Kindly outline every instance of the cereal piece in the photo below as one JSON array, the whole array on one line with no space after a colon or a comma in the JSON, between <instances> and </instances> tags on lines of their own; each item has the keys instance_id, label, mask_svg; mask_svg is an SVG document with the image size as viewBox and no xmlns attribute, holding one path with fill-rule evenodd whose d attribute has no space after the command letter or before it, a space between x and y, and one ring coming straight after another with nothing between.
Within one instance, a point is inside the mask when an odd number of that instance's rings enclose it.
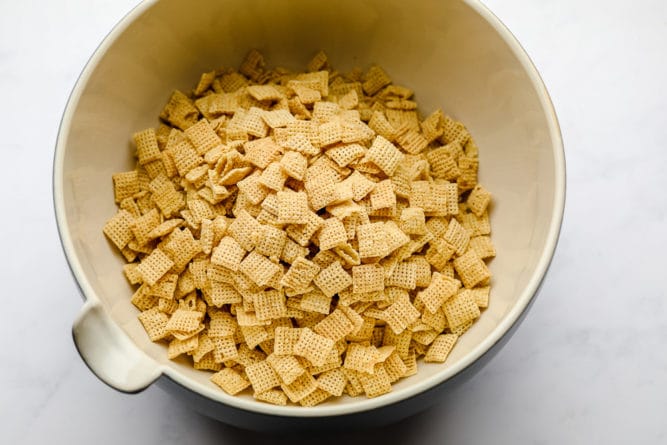
<instances>
[{"instance_id":1,"label":"cereal piece","mask_svg":"<svg viewBox=\"0 0 667 445\"><path fill-rule=\"evenodd\" d=\"M200 155L204 155L210 150L220 145L222 142L220 138L213 129L210 124L206 119L202 119L185 130L185 134L195 148L196 152Z\"/></svg>"},{"instance_id":2,"label":"cereal piece","mask_svg":"<svg viewBox=\"0 0 667 445\"><path fill-rule=\"evenodd\" d=\"M458 167L461 173L457 180L458 189L462 192L473 189L477 182L477 175L479 162L477 158L465 156L461 156L458 160Z\"/></svg>"},{"instance_id":3,"label":"cereal piece","mask_svg":"<svg viewBox=\"0 0 667 445\"><path fill-rule=\"evenodd\" d=\"M214 313L210 313L210 319L208 331L209 337L214 338L219 337L223 338L233 336L238 326L235 318L230 313L219 311Z\"/></svg>"},{"instance_id":4,"label":"cereal piece","mask_svg":"<svg viewBox=\"0 0 667 445\"><path fill-rule=\"evenodd\" d=\"M173 333L174 332L190 333L195 331L199 328L204 315L198 311L190 310L178 309L172 315L165 327L166 330Z\"/></svg>"},{"instance_id":5,"label":"cereal piece","mask_svg":"<svg viewBox=\"0 0 667 445\"><path fill-rule=\"evenodd\" d=\"M167 353L169 359L172 360L181 355L187 353L194 351L197 347L198 343L198 338L197 334L190 337L182 340L175 338L169 343Z\"/></svg>"},{"instance_id":6,"label":"cereal piece","mask_svg":"<svg viewBox=\"0 0 667 445\"><path fill-rule=\"evenodd\" d=\"M405 155L398 150L393 144L382 136L378 135L373 141L371 146L366 153L366 158L380 168L383 172L389 176L392 176L398 165L403 159Z\"/></svg>"},{"instance_id":7,"label":"cereal piece","mask_svg":"<svg viewBox=\"0 0 667 445\"><path fill-rule=\"evenodd\" d=\"M444 334L442 335L438 335L428 349L424 359L425 362L436 363L441 363L445 362L449 354L453 348L458 338L458 336L454 334Z\"/></svg>"},{"instance_id":8,"label":"cereal piece","mask_svg":"<svg viewBox=\"0 0 667 445\"><path fill-rule=\"evenodd\" d=\"M461 285L459 281L452 278L448 278L437 272L433 272L431 282L424 290L419 293L419 297L426 307L431 313L435 313L448 299L454 296L459 289Z\"/></svg>"},{"instance_id":9,"label":"cereal piece","mask_svg":"<svg viewBox=\"0 0 667 445\"><path fill-rule=\"evenodd\" d=\"M359 374L359 380L368 398L373 398L391 392L391 381L386 371L382 365L377 365L374 374L369 374L363 373Z\"/></svg>"},{"instance_id":10,"label":"cereal piece","mask_svg":"<svg viewBox=\"0 0 667 445\"><path fill-rule=\"evenodd\" d=\"M169 318L165 313L161 312L158 308L154 307L139 314L138 318L142 324L151 341L158 341L166 338L169 334L166 328Z\"/></svg>"},{"instance_id":11,"label":"cereal piece","mask_svg":"<svg viewBox=\"0 0 667 445\"><path fill-rule=\"evenodd\" d=\"M345 244L347 240L347 234L342 222L336 217L325 219L319 233L319 246L320 250L328 250Z\"/></svg>"},{"instance_id":12,"label":"cereal piece","mask_svg":"<svg viewBox=\"0 0 667 445\"><path fill-rule=\"evenodd\" d=\"M274 353L277 355L294 355L294 347L300 338L301 332L301 328L281 327L277 327L274 333Z\"/></svg>"},{"instance_id":13,"label":"cereal piece","mask_svg":"<svg viewBox=\"0 0 667 445\"><path fill-rule=\"evenodd\" d=\"M303 224L307 219L309 211L308 206L308 197L306 193L302 192L296 192L288 190L277 192L278 208L278 219L280 223L297 224Z\"/></svg>"},{"instance_id":14,"label":"cereal piece","mask_svg":"<svg viewBox=\"0 0 667 445\"><path fill-rule=\"evenodd\" d=\"M251 279L257 286L265 286L271 279L274 275L280 271L279 266L271 261L266 257L254 251L252 251L242 260L238 269Z\"/></svg>"},{"instance_id":15,"label":"cereal piece","mask_svg":"<svg viewBox=\"0 0 667 445\"><path fill-rule=\"evenodd\" d=\"M155 130L152 127L136 133L132 136L137 149L137 157L140 165L145 165L154 161L162 159L161 158L160 150L157 141Z\"/></svg>"},{"instance_id":16,"label":"cereal piece","mask_svg":"<svg viewBox=\"0 0 667 445\"><path fill-rule=\"evenodd\" d=\"M388 252L390 253L399 248L407 244L411 241L410 237L400 230L396 223L392 221L386 221L384 225L385 237Z\"/></svg>"},{"instance_id":17,"label":"cereal piece","mask_svg":"<svg viewBox=\"0 0 667 445\"><path fill-rule=\"evenodd\" d=\"M367 150L362 145L355 143L351 144L341 145L337 145L327 150L326 155L330 157L338 166L343 167L347 166L352 162L363 157Z\"/></svg>"},{"instance_id":18,"label":"cereal piece","mask_svg":"<svg viewBox=\"0 0 667 445\"><path fill-rule=\"evenodd\" d=\"M396 197L391 180L387 179L377 183L370 195L371 207L374 210L389 208L394 208L396 205Z\"/></svg>"},{"instance_id":19,"label":"cereal piece","mask_svg":"<svg viewBox=\"0 0 667 445\"><path fill-rule=\"evenodd\" d=\"M426 234L426 228L424 212L423 208L415 207L409 207L402 210L400 218L400 228L404 233L412 235L422 235Z\"/></svg>"},{"instance_id":20,"label":"cereal piece","mask_svg":"<svg viewBox=\"0 0 667 445\"><path fill-rule=\"evenodd\" d=\"M256 400L261 401L275 405L283 406L287 405L288 398L282 390L278 389L271 389L262 393L256 393L253 395Z\"/></svg>"},{"instance_id":21,"label":"cereal piece","mask_svg":"<svg viewBox=\"0 0 667 445\"><path fill-rule=\"evenodd\" d=\"M155 249L150 255L143 259L137 268L137 272L141 275L143 282L151 286L152 286L168 271L174 266L174 262L160 249Z\"/></svg>"},{"instance_id":22,"label":"cereal piece","mask_svg":"<svg viewBox=\"0 0 667 445\"><path fill-rule=\"evenodd\" d=\"M392 354L383 362L383 367L387 374L391 383L392 383L398 380L402 377L406 376L408 369L404 362L396 352L392 352Z\"/></svg>"},{"instance_id":23,"label":"cereal piece","mask_svg":"<svg viewBox=\"0 0 667 445\"><path fill-rule=\"evenodd\" d=\"M351 343L348 347L343 367L351 370L371 374L375 373L374 369L376 364L380 362L380 354L375 346L366 346L356 343Z\"/></svg>"},{"instance_id":24,"label":"cereal piece","mask_svg":"<svg viewBox=\"0 0 667 445\"><path fill-rule=\"evenodd\" d=\"M326 296L330 297L343 290L352 284L352 279L346 271L344 270L339 262L335 262L324 269L315 277L314 282L322 291Z\"/></svg>"},{"instance_id":25,"label":"cereal piece","mask_svg":"<svg viewBox=\"0 0 667 445\"><path fill-rule=\"evenodd\" d=\"M304 179L308 165L308 160L303 154L296 151L287 151L283 156L280 162L282 169L287 175L300 181Z\"/></svg>"},{"instance_id":26,"label":"cereal piece","mask_svg":"<svg viewBox=\"0 0 667 445\"><path fill-rule=\"evenodd\" d=\"M427 287L432 280L431 270L430 265L424 256L418 255L414 255L406 261L416 264L416 287Z\"/></svg>"},{"instance_id":27,"label":"cereal piece","mask_svg":"<svg viewBox=\"0 0 667 445\"><path fill-rule=\"evenodd\" d=\"M466 253L454 260L454 267L460 278L466 288L472 288L487 281L491 276L491 274L485 263L480 259L474 250L468 250Z\"/></svg>"},{"instance_id":28,"label":"cereal piece","mask_svg":"<svg viewBox=\"0 0 667 445\"><path fill-rule=\"evenodd\" d=\"M467 200L468 207L476 216L481 217L486 210L491 200L491 195L484 187L479 184L477 184L470 193Z\"/></svg>"},{"instance_id":29,"label":"cereal piece","mask_svg":"<svg viewBox=\"0 0 667 445\"><path fill-rule=\"evenodd\" d=\"M323 224L324 220L315 213L309 210L307 210L304 218L297 224L289 225L286 229L287 235L303 247L308 246L311 239Z\"/></svg>"},{"instance_id":30,"label":"cereal piece","mask_svg":"<svg viewBox=\"0 0 667 445\"><path fill-rule=\"evenodd\" d=\"M361 225L357 227L357 236L359 243L359 254L362 259L365 258L384 257L389 253L386 238L386 233L382 222Z\"/></svg>"},{"instance_id":31,"label":"cereal piece","mask_svg":"<svg viewBox=\"0 0 667 445\"><path fill-rule=\"evenodd\" d=\"M399 132L396 138L396 142L408 153L412 154L416 154L420 153L425 150L428 145L428 141L417 129L410 128L403 132Z\"/></svg>"},{"instance_id":32,"label":"cereal piece","mask_svg":"<svg viewBox=\"0 0 667 445\"><path fill-rule=\"evenodd\" d=\"M332 396L331 394L321 388L317 388L309 394L301 399L299 402L300 406L309 407L317 405L325 401Z\"/></svg>"},{"instance_id":33,"label":"cereal piece","mask_svg":"<svg viewBox=\"0 0 667 445\"><path fill-rule=\"evenodd\" d=\"M256 251L261 254L270 258L272 261L277 262L281 255L287 240L287 234L283 231L271 226L263 226L261 236L256 247Z\"/></svg>"},{"instance_id":34,"label":"cereal piece","mask_svg":"<svg viewBox=\"0 0 667 445\"><path fill-rule=\"evenodd\" d=\"M314 278L320 271L320 267L305 258L299 257L294 260L290 268L281 280L281 285L294 289L304 289L308 287Z\"/></svg>"},{"instance_id":35,"label":"cereal piece","mask_svg":"<svg viewBox=\"0 0 667 445\"><path fill-rule=\"evenodd\" d=\"M270 354L266 360L279 377L282 383L288 385L292 383L305 372L305 370L294 356L287 355L287 356L272 354Z\"/></svg>"},{"instance_id":36,"label":"cereal piece","mask_svg":"<svg viewBox=\"0 0 667 445\"><path fill-rule=\"evenodd\" d=\"M329 353L333 347L334 341L328 338L318 334L307 328L302 328L299 339L294 346L294 354L304 357L315 366L320 366L326 363L328 359Z\"/></svg>"},{"instance_id":37,"label":"cereal piece","mask_svg":"<svg viewBox=\"0 0 667 445\"><path fill-rule=\"evenodd\" d=\"M312 104L320 101L322 97L319 91L302 84L294 83L289 86L294 92L298 98L300 103L306 105Z\"/></svg>"},{"instance_id":38,"label":"cereal piece","mask_svg":"<svg viewBox=\"0 0 667 445\"><path fill-rule=\"evenodd\" d=\"M262 169L266 168L276 157L282 150L280 146L275 143L269 136L264 138L256 139L242 144L245 152L245 160Z\"/></svg>"},{"instance_id":39,"label":"cereal piece","mask_svg":"<svg viewBox=\"0 0 667 445\"><path fill-rule=\"evenodd\" d=\"M334 341L338 341L342 339L347 335L353 332L354 326L344 311L337 309L313 326L313 331Z\"/></svg>"},{"instance_id":40,"label":"cereal piece","mask_svg":"<svg viewBox=\"0 0 667 445\"><path fill-rule=\"evenodd\" d=\"M481 309L487 308L489 303L490 286L485 286L483 287L479 287L471 289L470 291L478 306Z\"/></svg>"},{"instance_id":41,"label":"cereal piece","mask_svg":"<svg viewBox=\"0 0 667 445\"><path fill-rule=\"evenodd\" d=\"M396 130L389 122L382 111L374 111L368 125L377 134L382 136L389 141L394 141L396 138Z\"/></svg>"},{"instance_id":42,"label":"cereal piece","mask_svg":"<svg viewBox=\"0 0 667 445\"><path fill-rule=\"evenodd\" d=\"M380 266L376 264L368 264L352 267L352 275L353 293L358 294L380 291L384 290L385 283L384 282L384 269Z\"/></svg>"},{"instance_id":43,"label":"cereal piece","mask_svg":"<svg viewBox=\"0 0 667 445\"><path fill-rule=\"evenodd\" d=\"M327 67L328 63L328 59L326 53L321 50L307 63L307 69L309 72L313 72L321 70Z\"/></svg>"},{"instance_id":44,"label":"cereal piece","mask_svg":"<svg viewBox=\"0 0 667 445\"><path fill-rule=\"evenodd\" d=\"M178 128L184 130L197 122L199 116L199 112L188 97L180 91L175 90L164 108L161 112L159 118Z\"/></svg>"},{"instance_id":45,"label":"cereal piece","mask_svg":"<svg viewBox=\"0 0 667 445\"><path fill-rule=\"evenodd\" d=\"M300 303L300 309L309 312L314 312L326 315L329 314L331 305L331 297L328 297L318 290L313 291L303 294Z\"/></svg>"},{"instance_id":46,"label":"cereal piece","mask_svg":"<svg viewBox=\"0 0 667 445\"><path fill-rule=\"evenodd\" d=\"M408 301L403 300L399 300L387 308L383 313L384 319L391 328L392 331L396 334L400 334L413 322L419 318L420 314L418 310Z\"/></svg>"},{"instance_id":47,"label":"cereal piece","mask_svg":"<svg viewBox=\"0 0 667 445\"><path fill-rule=\"evenodd\" d=\"M459 223L455 218L452 218L445 233L443 238L449 245L455 249L456 254L461 255L467 250L470 238L469 232L463 227Z\"/></svg>"},{"instance_id":48,"label":"cereal piece","mask_svg":"<svg viewBox=\"0 0 667 445\"><path fill-rule=\"evenodd\" d=\"M305 372L290 384L281 384L281 388L288 397L293 403L297 403L313 392L318 389L317 383L310 373Z\"/></svg>"},{"instance_id":49,"label":"cereal piece","mask_svg":"<svg viewBox=\"0 0 667 445\"><path fill-rule=\"evenodd\" d=\"M270 320L287 317L287 308L285 304L285 298L282 292L274 289L270 289L257 294L254 298L253 302L256 312L257 320Z\"/></svg>"},{"instance_id":50,"label":"cereal piece","mask_svg":"<svg viewBox=\"0 0 667 445\"><path fill-rule=\"evenodd\" d=\"M245 249L243 249L235 239L229 236L224 236L217 247L213 251L211 258L211 263L218 265L223 266L233 271L237 271L242 260L246 253Z\"/></svg>"},{"instance_id":51,"label":"cereal piece","mask_svg":"<svg viewBox=\"0 0 667 445\"><path fill-rule=\"evenodd\" d=\"M469 250L474 250L479 258L484 259L491 258L495 257L496 253L495 249L493 245L489 236L478 236L470 239L469 246Z\"/></svg>"},{"instance_id":52,"label":"cereal piece","mask_svg":"<svg viewBox=\"0 0 667 445\"><path fill-rule=\"evenodd\" d=\"M377 66L372 66L368 71L364 77L364 81L362 87L365 93L372 96L383 88L391 83L391 79L389 77L383 69Z\"/></svg>"},{"instance_id":53,"label":"cereal piece","mask_svg":"<svg viewBox=\"0 0 667 445\"><path fill-rule=\"evenodd\" d=\"M480 316L480 311L475 299L467 288L458 291L455 295L447 300L443 305L443 311L447 319L448 325L451 328L456 328L474 320Z\"/></svg>"},{"instance_id":54,"label":"cereal piece","mask_svg":"<svg viewBox=\"0 0 667 445\"><path fill-rule=\"evenodd\" d=\"M417 272L417 264L410 262L403 262L397 264L393 269L393 271L390 276L385 279L385 286L390 287L396 287L411 290L416 288Z\"/></svg>"},{"instance_id":55,"label":"cereal piece","mask_svg":"<svg viewBox=\"0 0 667 445\"><path fill-rule=\"evenodd\" d=\"M253 249L262 231L262 227L246 210L241 210L237 215L236 219L232 221L227 230L230 236L233 237L244 250L249 251Z\"/></svg>"},{"instance_id":56,"label":"cereal piece","mask_svg":"<svg viewBox=\"0 0 667 445\"><path fill-rule=\"evenodd\" d=\"M104 225L103 232L114 244L121 251L132 240L134 236L131 228L135 218L130 213L125 210L120 210Z\"/></svg>"},{"instance_id":57,"label":"cereal piece","mask_svg":"<svg viewBox=\"0 0 667 445\"><path fill-rule=\"evenodd\" d=\"M280 385L280 380L277 374L267 361L261 361L246 367L245 370L247 376L253 389L257 393L262 393L270 389Z\"/></svg>"},{"instance_id":58,"label":"cereal piece","mask_svg":"<svg viewBox=\"0 0 667 445\"><path fill-rule=\"evenodd\" d=\"M273 85L253 85L248 87L247 87L246 91L255 99L259 101L275 101L279 100L285 96Z\"/></svg>"},{"instance_id":59,"label":"cereal piece","mask_svg":"<svg viewBox=\"0 0 667 445\"><path fill-rule=\"evenodd\" d=\"M341 396L347 382L347 378L345 374L341 369L337 368L322 373L317 379L317 384L319 388L334 396Z\"/></svg>"}]
</instances>

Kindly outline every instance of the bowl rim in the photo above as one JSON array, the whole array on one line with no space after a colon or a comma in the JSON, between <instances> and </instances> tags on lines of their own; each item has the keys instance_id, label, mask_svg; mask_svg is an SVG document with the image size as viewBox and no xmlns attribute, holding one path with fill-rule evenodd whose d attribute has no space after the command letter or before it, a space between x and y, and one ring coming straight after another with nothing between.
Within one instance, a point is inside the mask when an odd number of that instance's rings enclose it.
<instances>
[{"instance_id":1,"label":"bowl rim","mask_svg":"<svg viewBox=\"0 0 667 445\"><path fill-rule=\"evenodd\" d=\"M534 272L512 308L486 338L478 344L453 366L446 367L432 376L416 381L412 385L375 398L355 400L352 404L326 404L313 407L289 406L278 406L229 395L223 391L207 386L191 379L169 366L155 363L157 369L179 385L214 401L246 411L282 417L325 417L347 415L394 404L428 390L461 373L493 348L511 329L519 320L534 298L547 272L556 248L562 224L565 205L566 179L565 157L561 132L555 109L545 85L533 62L516 38L495 14L479 0L459 0L471 8L493 28L508 46L520 63L537 94L548 122L555 171L554 198L545 247L539 258ZM102 304L84 273L69 235L62 185L64 159L73 115L93 71L109 48L134 20L155 5L160 0L144 0L120 19L93 52L78 78L68 99L60 124L54 152L52 179L54 208L59 235L69 268L84 299ZM150 361L154 360L142 351Z\"/></svg>"}]
</instances>

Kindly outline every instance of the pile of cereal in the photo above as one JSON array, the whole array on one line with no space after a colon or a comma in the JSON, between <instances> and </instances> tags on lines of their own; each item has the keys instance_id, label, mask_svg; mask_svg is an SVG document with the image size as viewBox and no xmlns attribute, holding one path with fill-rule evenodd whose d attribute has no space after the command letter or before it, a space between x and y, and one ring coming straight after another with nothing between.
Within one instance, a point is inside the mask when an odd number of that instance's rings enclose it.
<instances>
[{"instance_id":1,"label":"pile of cereal","mask_svg":"<svg viewBox=\"0 0 667 445\"><path fill-rule=\"evenodd\" d=\"M168 358L187 357L196 369L215 371L210 380L232 396L251 388L255 399L283 406L289 402L311 406L342 395L375 397L389 392L394 381L417 373L417 359L443 363L459 338L488 306L490 273L484 261L494 256L487 209L491 194L477 183L478 149L464 126L438 110L421 120L411 89L395 84L378 66L343 74L332 69L322 51L313 58L306 73L293 73L283 68L266 69L262 54L252 50L239 68L205 72L191 93L174 92L160 115L163 125L135 133L137 169L112 175L119 212L105 224L104 233L126 258L125 274L131 285L139 285L131 300L151 341L166 341Z\"/></svg>"}]
</instances>

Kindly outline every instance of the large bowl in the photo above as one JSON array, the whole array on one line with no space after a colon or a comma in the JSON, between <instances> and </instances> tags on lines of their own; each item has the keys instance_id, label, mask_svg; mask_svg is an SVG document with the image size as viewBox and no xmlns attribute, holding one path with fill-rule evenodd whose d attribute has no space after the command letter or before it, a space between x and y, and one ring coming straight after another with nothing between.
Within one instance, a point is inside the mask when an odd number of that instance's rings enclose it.
<instances>
[{"instance_id":1,"label":"large bowl","mask_svg":"<svg viewBox=\"0 0 667 445\"><path fill-rule=\"evenodd\" d=\"M530 306L545 275L556 246L564 207L565 185L564 155L557 119L546 90L534 66L510 32L479 1L447 0L381 0L322 2L307 0L169 0L144 2L126 16L103 41L86 66L73 91L62 120L54 161L54 199L60 238L72 271L86 301L73 326L74 341L84 361L102 381L123 392L138 392L155 382L205 414L238 426L256 429L368 425L390 422L428 407L449 387L472 375L506 342ZM316 407L274 406L255 401L251 396L229 396L209 382L209 374L166 359L165 346L151 343L137 319L137 310L129 303L132 290L121 274L122 260L102 234L103 225L115 212L111 173L131 169L134 162L129 142L132 132L157 124L156 118L173 88L189 89L201 73L217 66L237 66L250 48L261 49L270 63L301 70L312 55L322 48L340 71L376 63L384 67L396 82L413 88L424 113L439 107L465 123L480 146L480 179L495 196L491 219L497 257L490 265L493 276L490 306L472 328L462 336L446 364L420 364L418 374L398 382L391 393L373 399L345 397Z\"/></svg>"}]
</instances>

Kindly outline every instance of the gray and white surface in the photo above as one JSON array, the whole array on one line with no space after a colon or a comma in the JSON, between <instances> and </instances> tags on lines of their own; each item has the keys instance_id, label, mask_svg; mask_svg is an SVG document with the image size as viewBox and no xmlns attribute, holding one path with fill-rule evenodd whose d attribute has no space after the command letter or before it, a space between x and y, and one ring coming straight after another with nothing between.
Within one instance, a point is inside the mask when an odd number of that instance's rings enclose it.
<instances>
[{"instance_id":1,"label":"gray and white surface","mask_svg":"<svg viewBox=\"0 0 667 445\"><path fill-rule=\"evenodd\" d=\"M667 443L667 347L667 292L664 283L667 215L667 85L667 5L659 1L585 1L538 2L489 0L485 2L515 34L539 68L558 112L565 143L568 173L566 213L559 247L539 298L515 337L482 372L423 414L380 430L322 436L270 437L230 428L189 410L154 386L139 395L121 395L98 381L79 359L70 337L71 323L82 303L58 242L51 196L51 164L58 123L69 93L86 61L111 27L136 4L136 0L75 0L47 2L1 0L0 9L1 187L0 272L3 284L0 323L0 443L111 443L374 443L382 438L388 443L432 444L449 443Z\"/></svg>"}]
</instances>

